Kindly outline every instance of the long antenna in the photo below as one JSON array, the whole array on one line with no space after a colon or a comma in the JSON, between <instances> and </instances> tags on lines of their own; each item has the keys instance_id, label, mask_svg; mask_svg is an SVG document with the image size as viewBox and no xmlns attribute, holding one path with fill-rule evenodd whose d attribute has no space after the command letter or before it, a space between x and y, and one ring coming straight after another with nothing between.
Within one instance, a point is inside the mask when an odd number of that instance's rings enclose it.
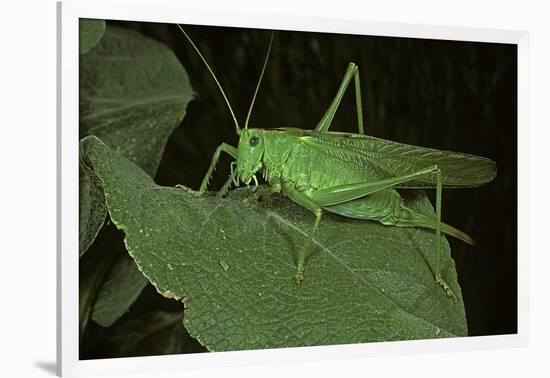
<instances>
[{"instance_id":1,"label":"long antenna","mask_svg":"<svg viewBox=\"0 0 550 378\"><path fill-rule=\"evenodd\" d=\"M247 129L249 121L254 104L259 88L261 84L262 80L266 67L270 53L273 39L275 33L273 30L270 40L266 56L264 62L262 70L256 87L246 119L244 128Z\"/></svg>"},{"instance_id":2,"label":"long antenna","mask_svg":"<svg viewBox=\"0 0 550 378\"><path fill-rule=\"evenodd\" d=\"M191 44L207 68L214 79L217 85L221 92L230 112L236 127L236 131L239 136L240 133L240 128L237 120L233 110L227 97L223 89L216 76L207 62L195 44L182 27L178 23L177 25L178 27Z\"/></svg>"}]
</instances>

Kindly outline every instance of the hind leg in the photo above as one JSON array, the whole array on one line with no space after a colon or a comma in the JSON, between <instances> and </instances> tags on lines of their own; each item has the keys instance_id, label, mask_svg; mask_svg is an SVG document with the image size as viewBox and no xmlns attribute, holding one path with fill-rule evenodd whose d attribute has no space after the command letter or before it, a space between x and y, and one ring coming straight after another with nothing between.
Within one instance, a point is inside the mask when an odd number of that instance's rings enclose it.
<instances>
[{"instance_id":1,"label":"hind leg","mask_svg":"<svg viewBox=\"0 0 550 378\"><path fill-rule=\"evenodd\" d=\"M423 177L431 177L436 176L436 214L435 225L436 243L435 247L437 251L433 269L434 280L446 291L447 295L455 301L457 301L456 296L450 287L442 277L441 270L441 207L442 185L441 170L435 165L426 168L410 174L381 180L373 182L361 182L353 184L348 184L320 190L313 193L311 199L317 204L323 208L330 209L331 206L340 205L362 198L374 193L378 193L403 183ZM393 225L392 214L388 212L388 205L381 201L380 205L365 212L364 219L375 219L380 221L385 224ZM384 200L383 194L380 200ZM341 215L350 216L345 214Z\"/></svg>"}]
</instances>

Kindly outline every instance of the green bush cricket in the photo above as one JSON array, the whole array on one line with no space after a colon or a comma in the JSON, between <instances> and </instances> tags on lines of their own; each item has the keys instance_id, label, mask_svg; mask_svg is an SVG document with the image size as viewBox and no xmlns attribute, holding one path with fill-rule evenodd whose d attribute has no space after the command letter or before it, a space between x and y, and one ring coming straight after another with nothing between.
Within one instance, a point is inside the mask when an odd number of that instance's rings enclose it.
<instances>
[{"instance_id":1,"label":"green bush cricket","mask_svg":"<svg viewBox=\"0 0 550 378\"><path fill-rule=\"evenodd\" d=\"M225 92L206 60L182 27L178 25L209 71L221 92L233 119L239 139L237 148L225 143L218 145L198 192L204 194L222 151L236 160L231 163L231 174L218 194L225 195L230 186L254 182L254 200L267 193L280 193L312 212L315 220L306 240L298 252L296 272L293 278L297 285L304 280L305 260L325 210L349 218L377 221L387 226L428 228L435 231L438 254L432 272L437 283L443 287L449 297L456 299L455 295L443 278L441 272L441 232L471 244L475 244L474 240L465 233L441 221L441 208L442 188L468 188L480 186L493 180L496 175L496 163L489 159L469 154L439 150L400 143L368 136L364 134L359 73L357 65L349 63L336 95L314 130L307 130L296 128L247 128L251 113L268 61L273 39L272 35L261 72L243 128L240 127ZM358 134L329 131L335 114L352 78L354 80L358 130ZM407 207L396 189L421 189L436 188L435 218L421 214ZM259 187L256 175L260 175L268 182L268 187Z\"/></svg>"}]
</instances>

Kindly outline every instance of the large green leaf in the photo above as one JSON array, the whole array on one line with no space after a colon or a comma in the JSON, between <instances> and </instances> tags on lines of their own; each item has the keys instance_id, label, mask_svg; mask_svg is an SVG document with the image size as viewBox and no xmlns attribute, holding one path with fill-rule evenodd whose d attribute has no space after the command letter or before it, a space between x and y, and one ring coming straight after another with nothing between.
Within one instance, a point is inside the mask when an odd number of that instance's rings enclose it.
<instances>
[{"instance_id":1,"label":"large green leaf","mask_svg":"<svg viewBox=\"0 0 550 378\"><path fill-rule=\"evenodd\" d=\"M193 94L187 74L172 51L162 44L133 31L114 27L109 25L100 43L80 59L80 136L95 135L138 165L151 175L155 174L168 138L184 117L187 105L191 99ZM97 235L106 215L103 198L98 195L92 178L88 176L86 171L80 171L80 255L86 251ZM81 31L88 29L82 26Z\"/></svg>"},{"instance_id":2,"label":"large green leaf","mask_svg":"<svg viewBox=\"0 0 550 378\"><path fill-rule=\"evenodd\" d=\"M462 336L467 334L464 309L448 244L444 248L443 275L459 297L458 303L453 302L435 282L428 264L434 257L434 233L422 229L387 227L374 222L358 221L328 214L324 217L315 240L315 249L307 260L305 281L300 285L294 285L295 257L313 223L313 216L307 211L277 194L266 201L244 207L243 199L251 193L247 190L235 190L226 198L207 195L201 197L182 189L157 186L146 173L93 137L82 140L81 146L86 163L101 180L111 218L117 227L124 231L127 249L145 275L163 296L182 300L186 306L184 323L191 334L210 350L230 350ZM425 196L415 191L408 201L409 206L426 213L434 211Z\"/></svg>"}]
</instances>

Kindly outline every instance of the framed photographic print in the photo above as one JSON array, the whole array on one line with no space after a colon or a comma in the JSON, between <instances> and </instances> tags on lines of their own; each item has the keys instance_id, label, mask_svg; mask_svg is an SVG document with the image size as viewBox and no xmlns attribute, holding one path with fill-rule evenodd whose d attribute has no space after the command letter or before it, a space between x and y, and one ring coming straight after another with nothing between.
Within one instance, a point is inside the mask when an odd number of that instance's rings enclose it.
<instances>
[{"instance_id":1,"label":"framed photographic print","mask_svg":"<svg viewBox=\"0 0 550 378\"><path fill-rule=\"evenodd\" d=\"M59 5L59 106L60 218L61 232L58 261L59 304L58 373L65 375L111 373L246 364L253 354L255 362L290 361L522 345L526 341L525 292L519 268L527 252L519 247L524 236L518 212L519 158L525 133L527 33L520 32L374 23L365 21L295 17L202 11L177 4L115 1L107 5L68 2Z\"/></svg>"}]
</instances>

